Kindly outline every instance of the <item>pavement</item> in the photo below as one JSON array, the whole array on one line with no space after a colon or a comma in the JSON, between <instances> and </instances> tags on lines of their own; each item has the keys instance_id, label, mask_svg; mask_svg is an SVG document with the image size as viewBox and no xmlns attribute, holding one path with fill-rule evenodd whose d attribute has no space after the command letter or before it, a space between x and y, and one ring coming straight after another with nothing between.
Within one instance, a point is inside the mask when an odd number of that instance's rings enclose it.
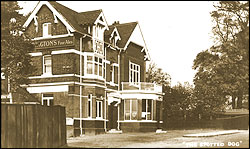
<instances>
[{"instance_id":1,"label":"pavement","mask_svg":"<svg viewBox=\"0 0 250 149\"><path fill-rule=\"evenodd\" d=\"M189 134L183 135L183 137L210 137L222 135L233 134L241 132L241 130L228 130L224 131L219 131L213 132L203 133Z\"/></svg>"}]
</instances>

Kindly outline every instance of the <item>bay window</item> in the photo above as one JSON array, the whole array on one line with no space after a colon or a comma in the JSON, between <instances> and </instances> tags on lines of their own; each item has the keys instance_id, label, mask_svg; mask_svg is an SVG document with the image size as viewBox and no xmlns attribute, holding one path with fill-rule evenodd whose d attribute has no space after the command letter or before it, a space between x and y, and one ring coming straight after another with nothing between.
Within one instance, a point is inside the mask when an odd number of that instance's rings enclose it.
<instances>
[{"instance_id":1,"label":"bay window","mask_svg":"<svg viewBox=\"0 0 250 149\"><path fill-rule=\"evenodd\" d=\"M153 112L153 100L151 99L142 99L142 112L141 117L142 115L142 120L152 120L153 114L152 110Z\"/></svg>"},{"instance_id":2,"label":"bay window","mask_svg":"<svg viewBox=\"0 0 250 149\"><path fill-rule=\"evenodd\" d=\"M103 74L104 72L105 67L104 69L103 59L99 57L93 56L89 56L88 54L87 59L87 75L91 75L90 74L101 77L102 79L104 76Z\"/></svg>"},{"instance_id":3,"label":"bay window","mask_svg":"<svg viewBox=\"0 0 250 149\"><path fill-rule=\"evenodd\" d=\"M98 118L102 118L102 101L96 101L96 117Z\"/></svg>"},{"instance_id":4,"label":"bay window","mask_svg":"<svg viewBox=\"0 0 250 149\"><path fill-rule=\"evenodd\" d=\"M124 104L125 108L123 109L125 109L124 114L125 112L125 120L137 120L138 111L137 106L137 100L134 100L126 99L124 103L125 105Z\"/></svg>"}]
</instances>

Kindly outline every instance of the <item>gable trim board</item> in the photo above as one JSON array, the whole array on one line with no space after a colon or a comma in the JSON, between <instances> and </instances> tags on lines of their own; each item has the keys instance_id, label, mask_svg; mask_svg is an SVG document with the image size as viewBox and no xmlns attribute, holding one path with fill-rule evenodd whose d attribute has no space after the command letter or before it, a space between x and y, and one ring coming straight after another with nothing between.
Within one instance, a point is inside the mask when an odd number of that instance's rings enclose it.
<instances>
[{"instance_id":1,"label":"gable trim board","mask_svg":"<svg viewBox=\"0 0 250 149\"><path fill-rule=\"evenodd\" d=\"M47 1L39 1L37 5L27 20L24 24L23 27L28 27L28 25L33 21L31 20L36 19L36 15L42 6L45 5L51 10L54 16L58 17L70 32L75 32L76 30L76 28L75 30L71 24L70 26L70 22L67 21L62 14L61 14Z\"/></svg>"}]
</instances>

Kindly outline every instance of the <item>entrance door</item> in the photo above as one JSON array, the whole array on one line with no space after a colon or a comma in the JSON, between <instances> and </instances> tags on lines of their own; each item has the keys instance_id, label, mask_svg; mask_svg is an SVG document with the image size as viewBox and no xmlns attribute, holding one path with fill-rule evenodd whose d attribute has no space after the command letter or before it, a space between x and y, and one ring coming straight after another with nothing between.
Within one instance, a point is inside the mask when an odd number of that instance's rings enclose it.
<instances>
[{"instance_id":1,"label":"entrance door","mask_svg":"<svg viewBox=\"0 0 250 149\"><path fill-rule=\"evenodd\" d=\"M117 120L118 122L118 107L114 105L117 103L115 101L113 102L109 105L109 119L110 129L117 129L118 124Z\"/></svg>"}]
</instances>

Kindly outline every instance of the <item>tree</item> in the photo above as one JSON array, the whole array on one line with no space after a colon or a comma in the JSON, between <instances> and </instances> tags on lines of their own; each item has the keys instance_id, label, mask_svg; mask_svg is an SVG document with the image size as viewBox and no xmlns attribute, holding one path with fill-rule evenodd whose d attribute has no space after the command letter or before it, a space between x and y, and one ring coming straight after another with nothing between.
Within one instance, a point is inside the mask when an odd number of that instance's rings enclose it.
<instances>
[{"instance_id":1,"label":"tree","mask_svg":"<svg viewBox=\"0 0 250 149\"><path fill-rule=\"evenodd\" d=\"M237 108L242 108L242 99L244 95L248 95L249 86L249 15L249 2L225 1L216 3L218 4L213 6L217 9L210 13L214 23L214 27L212 29L213 33L214 33L215 45L209 49L201 52L197 55L193 65L193 69L197 70L194 80L195 88L195 94L199 102L200 109L206 113L223 110L226 102L226 97L231 96L233 101L232 104L235 109L235 100L237 97Z\"/></svg>"},{"instance_id":2,"label":"tree","mask_svg":"<svg viewBox=\"0 0 250 149\"><path fill-rule=\"evenodd\" d=\"M164 98L166 99L164 103L165 111L167 113L167 117L165 117L165 120L169 121L174 120L186 120L187 118L191 119L189 118L193 117L193 112L195 108L195 102L193 96L193 88L188 82L184 82L184 84L182 84L178 82L179 83L171 88L166 89L164 93L165 93Z\"/></svg>"},{"instance_id":3,"label":"tree","mask_svg":"<svg viewBox=\"0 0 250 149\"><path fill-rule=\"evenodd\" d=\"M170 86L171 82L171 78L169 74L165 72L163 72L161 68L157 68L157 65L153 62L152 61L149 65L149 67L146 73L146 81L149 82L155 83L165 86Z\"/></svg>"},{"instance_id":4,"label":"tree","mask_svg":"<svg viewBox=\"0 0 250 149\"><path fill-rule=\"evenodd\" d=\"M31 57L29 53L34 50L34 46L29 38L25 35L24 30L22 27L22 23L24 22L25 17L17 12L21 9L18 5L17 1L1 1L1 65L2 71L6 77L10 80L11 88L11 93L16 92L20 87L20 85L28 83L28 77L35 69L31 62Z\"/></svg>"}]
</instances>

